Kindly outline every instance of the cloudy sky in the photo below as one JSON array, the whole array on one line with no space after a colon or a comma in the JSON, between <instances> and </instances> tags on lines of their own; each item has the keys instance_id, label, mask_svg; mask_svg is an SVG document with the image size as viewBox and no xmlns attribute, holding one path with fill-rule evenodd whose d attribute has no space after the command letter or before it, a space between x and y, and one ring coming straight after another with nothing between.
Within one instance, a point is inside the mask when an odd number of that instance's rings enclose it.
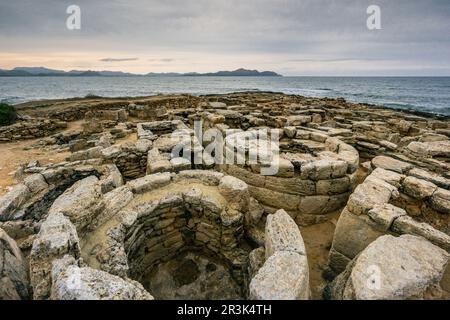
<instances>
[{"instance_id":1,"label":"cloudy sky","mask_svg":"<svg viewBox=\"0 0 450 320\"><path fill-rule=\"evenodd\" d=\"M59 69L121 70L138 73L157 72L204 72L244 68L275 71L287 75L450 75L450 0L216 0L107 0L103 1L75 0L0 0L0 68L9 69L18 66L42 66ZM371 3L381 7L381 30L368 30L366 23L368 16L366 9ZM74 4L81 8L81 30L66 29L67 7Z\"/></svg>"}]
</instances>

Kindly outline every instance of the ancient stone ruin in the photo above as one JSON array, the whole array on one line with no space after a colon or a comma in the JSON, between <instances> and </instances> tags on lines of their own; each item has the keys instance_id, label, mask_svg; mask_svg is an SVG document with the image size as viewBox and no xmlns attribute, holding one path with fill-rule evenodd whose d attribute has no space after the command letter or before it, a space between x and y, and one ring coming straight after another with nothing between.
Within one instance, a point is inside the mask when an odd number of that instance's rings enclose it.
<instances>
[{"instance_id":1,"label":"ancient stone ruin","mask_svg":"<svg viewBox=\"0 0 450 320\"><path fill-rule=\"evenodd\" d=\"M429 115L414 114L361 104L350 103L342 99L322 99L272 93L235 93L195 97L186 95L119 99L79 99L27 104L17 107L21 120L14 125L0 128L0 148L30 140L29 150L67 154L64 161L40 161L23 158L15 174L16 183L0 196L0 299L72 300L77 299L293 299L450 299L450 120Z\"/></svg>"}]
</instances>

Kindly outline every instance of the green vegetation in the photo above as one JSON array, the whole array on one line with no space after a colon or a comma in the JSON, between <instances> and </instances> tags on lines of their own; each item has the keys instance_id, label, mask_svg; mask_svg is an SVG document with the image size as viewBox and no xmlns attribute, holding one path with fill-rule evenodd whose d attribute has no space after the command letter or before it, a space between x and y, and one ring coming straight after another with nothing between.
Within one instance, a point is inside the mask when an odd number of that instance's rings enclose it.
<instances>
[{"instance_id":1,"label":"green vegetation","mask_svg":"<svg viewBox=\"0 0 450 320\"><path fill-rule=\"evenodd\" d=\"M0 103L0 126L4 126L12 124L17 119L17 115L16 111L14 107L10 105L2 103Z\"/></svg>"}]
</instances>

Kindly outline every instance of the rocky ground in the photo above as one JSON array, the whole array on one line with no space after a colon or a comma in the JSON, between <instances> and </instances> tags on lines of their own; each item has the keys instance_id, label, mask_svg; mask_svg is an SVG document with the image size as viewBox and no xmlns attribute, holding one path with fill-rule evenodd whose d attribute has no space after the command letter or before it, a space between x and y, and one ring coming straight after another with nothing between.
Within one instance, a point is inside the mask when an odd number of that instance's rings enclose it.
<instances>
[{"instance_id":1,"label":"rocky ground","mask_svg":"<svg viewBox=\"0 0 450 320\"><path fill-rule=\"evenodd\" d=\"M450 290L449 250L450 244L450 122L447 118L417 113L413 114L370 105L350 103L342 99L322 99L272 93L236 93L196 97L183 95L107 99L101 98L36 101L17 106L20 122L0 129L0 299L241 299L448 299ZM204 157L201 162L193 161L208 144L194 135L194 123L202 119L203 128L228 136L222 151L235 150L230 142L249 141L244 148L247 155L269 143L255 134L262 129L270 129L270 135L279 136L279 155L270 146L256 163L214 164ZM195 146L187 158L170 153L179 142ZM269 176L265 172L275 162L279 169Z\"/></svg>"}]
</instances>

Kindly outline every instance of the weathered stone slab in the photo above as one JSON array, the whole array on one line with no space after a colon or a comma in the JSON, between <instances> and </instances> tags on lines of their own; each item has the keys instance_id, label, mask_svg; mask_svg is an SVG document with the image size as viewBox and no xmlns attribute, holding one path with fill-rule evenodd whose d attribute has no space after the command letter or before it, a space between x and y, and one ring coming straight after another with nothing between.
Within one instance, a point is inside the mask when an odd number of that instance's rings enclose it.
<instances>
[{"instance_id":1,"label":"weathered stone slab","mask_svg":"<svg viewBox=\"0 0 450 320\"><path fill-rule=\"evenodd\" d=\"M414 166L410 164L402 161L400 161L389 157L383 156L378 156L372 159L372 165L376 168L380 168L393 171L402 174L406 173L406 172Z\"/></svg>"},{"instance_id":2,"label":"weathered stone slab","mask_svg":"<svg viewBox=\"0 0 450 320\"><path fill-rule=\"evenodd\" d=\"M94 176L90 176L86 178L76 182L73 186L68 189L60 196L56 199L49 210L49 214L56 213L61 213L70 219L79 230L81 230L87 226L95 217L99 210L101 210L101 202L100 200L102 196L101 187L98 178Z\"/></svg>"},{"instance_id":3,"label":"weathered stone slab","mask_svg":"<svg viewBox=\"0 0 450 320\"><path fill-rule=\"evenodd\" d=\"M306 255L306 252L302 236L298 227L294 220L283 210L279 210L274 214L268 215L267 217L265 233L265 254L267 259L277 251L288 251L295 252L301 255Z\"/></svg>"},{"instance_id":4,"label":"weathered stone slab","mask_svg":"<svg viewBox=\"0 0 450 320\"><path fill-rule=\"evenodd\" d=\"M334 298L341 299L375 300L410 299L422 299L427 297L427 293L434 290L441 281L449 260L449 254L445 251L427 241L423 238L409 235L397 237L386 235L379 238L371 244L356 258L341 296ZM334 281L339 283L339 278Z\"/></svg>"},{"instance_id":5,"label":"weathered stone slab","mask_svg":"<svg viewBox=\"0 0 450 320\"><path fill-rule=\"evenodd\" d=\"M170 173L156 173L158 174L147 175L147 176L130 181L126 184L132 191L134 193L138 194L147 192L156 189L160 188L170 183L171 179Z\"/></svg>"},{"instance_id":6,"label":"weathered stone slab","mask_svg":"<svg viewBox=\"0 0 450 320\"><path fill-rule=\"evenodd\" d=\"M80 249L78 236L74 225L61 213L50 213L42 225L39 233L33 243L30 258L30 270L31 284L33 288L33 295L34 299L48 299L50 295L51 281L51 274L52 262L56 259L60 258L67 254L77 258L80 256Z\"/></svg>"},{"instance_id":7,"label":"weathered stone slab","mask_svg":"<svg viewBox=\"0 0 450 320\"><path fill-rule=\"evenodd\" d=\"M27 186L23 184L19 184L14 186L12 190L7 193L7 194L0 198L0 221L7 221L12 218L15 211L29 199L31 192Z\"/></svg>"},{"instance_id":8,"label":"weathered stone slab","mask_svg":"<svg viewBox=\"0 0 450 320\"><path fill-rule=\"evenodd\" d=\"M52 290L51 299L56 300L153 300L153 297L144 289L140 283L128 279L124 279L106 272L86 267L79 267L72 257L66 256L63 259L57 260L53 263L52 274Z\"/></svg>"},{"instance_id":9,"label":"weathered stone slab","mask_svg":"<svg viewBox=\"0 0 450 320\"><path fill-rule=\"evenodd\" d=\"M233 209L243 212L247 212L249 204L250 197L247 184L241 180L231 176L224 176L220 181L219 186L219 190L224 197L227 201L229 206Z\"/></svg>"},{"instance_id":10,"label":"weathered stone slab","mask_svg":"<svg viewBox=\"0 0 450 320\"><path fill-rule=\"evenodd\" d=\"M402 184L404 192L408 195L414 198L422 200L431 197L437 188L437 186L432 183L425 180L415 178L415 177L408 176L404 180Z\"/></svg>"}]
</instances>

